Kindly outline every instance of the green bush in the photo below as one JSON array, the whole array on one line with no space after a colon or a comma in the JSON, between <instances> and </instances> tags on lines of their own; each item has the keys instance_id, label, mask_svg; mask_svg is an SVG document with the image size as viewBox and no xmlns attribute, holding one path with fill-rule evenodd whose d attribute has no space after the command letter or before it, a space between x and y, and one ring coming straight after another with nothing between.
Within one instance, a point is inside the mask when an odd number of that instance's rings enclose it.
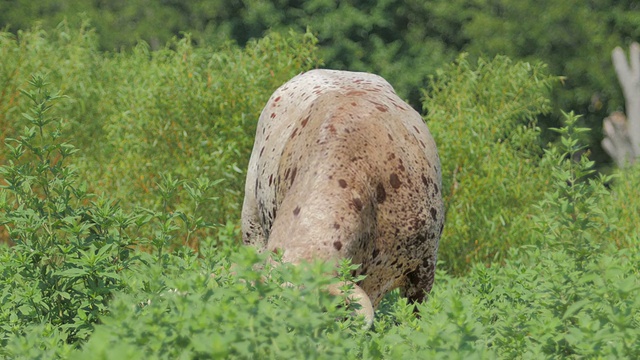
<instances>
[{"instance_id":1,"label":"green bush","mask_svg":"<svg viewBox=\"0 0 640 360\"><path fill-rule=\"evenodd\" d=\"M576 125L580 117L570 113L565 115L565 127L553 130L561 134L561 145L555 146L545 151L543 163L551 165L554 170L552 174L553 181L537 206L539 210L534 219L537 230L542 236L542 242L551 247L566 251L573 255L579 263L599 252L602 246L612 244L610 240L603 240L616 228L618 221L615 215L609 214L602 205L603 201L611 195L604 185L612 180L613 176L590 177L595 173L594 162L588 159L586 148L579 140L580 134L589 132L589 128L581 128Z\"/></svg>"},{"instance_id":2,"label":"green bush","mask_svg":"<svg viewBox=\"0 0 640 360\"><path fill-rule=\"evenodd\" d=\"M6 32L0 32L0 56L3 60L0 69L0 83L2 87L0 94L0 125L3 130L0 136L0 140L16 135L21 129L16 126L21 113L27 111L30 105L26 99L20 96L20 90L26 87L31 75L36 73L47 74L48 79L54 83L66 94L83 94L61 105L65 114L75 120L97 118L100 109L86 108L86 103L99 104L100 95L94 84L99 72L99 65L102 55L95 49L97 40L95 32L83 26L72 30L63 23L54 31L46 32L36 27L29 31L21 31L16 35ZM98 124L89 124L85 124L85 128L78 129L79 134L93 135ZM4 158L5 149L0 149L0 158ZM88 141L83 138L76 143L81 145Z\"/></svg>"},{"instance_id":3,"label":"green bush","mask_svg":"<svg viewBox=\"0 0 640 360\"><path fill-rule=\"evenodd\" d=\"M611 183L611 196L604 199L604 203L603 207L607 209L609 215L619 219L616 225L607 236L613 242L619 247L623 247L634 248L635 239L640 238L640 228L636 225L639 223L640 211L640 197L637 196L637 191L640 187L640 165L636 164L635 166L627 169L619 170Z\"/></svg>"},{"instance_id":4,"label":"green bush","mask_svg":"<svg viewBox=\"0 0 640 360\"><path fill-rule=\"evenodd\" d=\"M128 197L133 196L152 185L156 174L167 172L190 178L202 176L223 180L214 186L211 193L218 198L215 205L208 207L208 219L221 223L238 217L242 193L243 174L252 145L256 119L273 90L288 79L311 64L313 37L284 37L274 34L241 50L231 47L216 52L193 48L186 39L175 44L176 48L150 53L145 46L138 46L133 54L118 56L108 67L113 73L106 74L107 79L116 81L105 95L111 110L103 126L105 148L95 160L101 163L99 177Z\"/></svg>"},{"instance_id":5,"label":"green bush","mask_svg":"<svg viewBox=\"0 0 640 360\"><path fill-rule=\"evenodd\" d=\"M25 108L24 100L17 95L28 79L28 73L45 73L71 100L62 105L68 124L62 131L84 152L74 160L90 191L107 193L129 210L139 206L156 209L162 206L160 199L150 195L162 174L168 174L179 180L205 178L212 179L195 216L202 216L206 222L220 224L238 220L243 192L244 173L252 146L257 119L270 94L279 86L298 73L319 63L316 57L315 38L309 34L270 35L241 49L232 45L217 47L194 47L187 38L174 41L161 51L151 52L146 44L141 44L131 51L115 54L103 54L97 51L94 33L86 28L71 29L63 23L57 30L48 33L38 29L19 33L17 37L4 32L0 37L0 55L4 62L0 74L0 125L6 130L2 136L16 134L16 119ZM195 203L188 196L179 199L185 213L195 208Z\"/></svg>"},{"instance_id":6,"label":"green bush","mask_svg":"<svg viewBox=\"0 0 640 360\"><path fill-rule=\"evenodd\" d=\"M10 155L7 165L0 167L0 172L5 183L0 191L0 224L5 227L14 246L3 249L0 257L2 267L0 315L0 344L5 345L9 336L24 336L31 324L45 324L44 332L61 332L56 335L70 343L87 339L99 317L107 312L106 307L114 291L123 288L121 272L135 262L137 257L130 247L138 241L129 228L136 226L136 217L123 211L115 204L103 198L96 198L86 190L86 183L80 182L75 168L68 164L68 158L78 150L71 144L61 141L60 120L52 114L54 104L61 96L48 90L44 77L36 76L30 80L31 89L22 92L32 103L30 111L23 114L28 123L19 137L5 139Z\"/></svg>"},{"instance_id":7,"label":"green bush","mask_svg":"<svg viewBox=\"0 0 640 360\"><path fill-rule=\"evenodd\" d=\"M438 72L425 96L426 121L436 141L443 168L443 194L447 210L439 257L448 269L459 275L476 261L489 261L503 259L510 247L531 243L530 233L532 226L531 216L534 206L549 186L550 167L540 161L543 150L539 139L540 131L536 126L536 116L550 110L549 92L558 79L547 74L542 64L514 63L506 57L498 57L489 62L481 60L474 67L465 56L461 56L457 61Z\"/></svg>"},{"instance_id":8,"label":"green bush","mask_svg":"<svg viewBox=\"0 0 640 360\"><path fill-rule=\"evenodd\" d=\"M511 62L508 58L498 57L489 62L481 60L473 67L463 55L458 61L438 72L429 91L425 91L426 120L436 141L443 168L443 193L447 210L439 254L443 267L455 274L464 274L474 262L498 262L505 258L510 248L528 244L539 244L540 240L531 233L545 224L557 224L552 228L541 229L540 233L566 239L561 248L570 249L585 234L579 231L588 225L600 231L591 233L589 240L595 243L613 243L620 247L631 247L638 234L635 224L639 221L640 205L633 194L638 185L637 168L621 171L619 176L603 177L595 173L586 145L580 141L588 136L588 129L577 127L578 118L565 113L568 123L560 136L570 136L571 144L560 143L545 150L541 143L540 129L536 127L536 116L549 111L551 89L558 79L545 73L545 66ZM612 189L599 188L593 192L580 193L578 189L596 180L607 184ZM562 203L555 203L548 199L562 193L568 198ZM564 224L562 237L555 233L560 222ZM580 251L589 252L598 249L590 245ZM579 173L580 166L587 166L585 173ZM556 154L565 145L573 147ZM578 162L564 162L567 157ZM567 179L568 175L575 176L576 180ZM548 216L559 216L554 221Z\"/></svg>"},{"instance_id":9,"label":"green bush","mask_svg":"<svg viewBox=\"0 0 640 360\"><path fill-rule=\"evenodd\" d=\"M37 75L29 81L32 90L22 90L23 96L31 101L32 107L23 115L27 123L19 137L5 139L9 158L6 165L0 166L3 183L0 190L0 224L6 229L13 247L0 246L0 344L0 355L44 352L50 356L59 356L69 351L72 345L78 346L89 338L99 317L109 312L107 305L117 290L130 289L128 274L136 264L155 264L162 267L169 248L183 238L186 243L193 232L212 226L201 219L179 211L169 211L175 204L174 196L180 183L194 204L200 204L211 183L205 178L182 182L165 177L158 187L158 198L162 199L162 210L137 209L132 212L125 211L114 201L87 191L86 182L80 180L76 167L69 161L78 150L71 144L61 140L63 123L55 114L55 104L64 97L49 90L44 76ZM226 229L227 236L236 235L234 228ZM139 250L152 250L155 258ZM59 345L58 349L50 347L53 342ZM43 337L39 339L32 334L39 334Z\"/></svg>"},{"instance_id":10,"label":"green bush","mask_svg":"<svg viewBox=\"0 0 640 360\"><path fill-rule=\"evenodd\" d=\"M152 265L136 274L135 282L154 284L152 292L142 288L116 297L110 307L111 313L96 330L78 358L93 358L116 359L122 356L171 359L180 358L336 358L354 350L355 342L343 341L342 333L356 333L363 323L359 320L349 318L346 309L338 307L341 300L320 289L330 283L327 266L318 264L308 269L285 266L257 271L252 269L256 262L264 260L264 256L258 257L252 249L242 249L234 257L233 273L226 268L229 260L220 260L217 266L209 267L204 262L213 263L210 259L204 260L192 255L192 262L186 262L187 257L173 256L173 261L162 266ZM304 287L281 287L285 282L304 285Z\"/></svg>"}]
</instances>

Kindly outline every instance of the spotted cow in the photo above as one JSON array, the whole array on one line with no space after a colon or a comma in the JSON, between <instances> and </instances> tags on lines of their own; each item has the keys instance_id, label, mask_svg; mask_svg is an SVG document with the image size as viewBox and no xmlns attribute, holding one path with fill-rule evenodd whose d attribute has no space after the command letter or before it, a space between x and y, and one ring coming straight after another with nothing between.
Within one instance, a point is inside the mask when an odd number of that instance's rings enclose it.
<instances>
[{"instance_id":1,"label":"spotted cow","mask_svg":"<svg viewBox=\"0 0 640 360\"><path fill-rule=\"evenodd\" d=\"M421 301L432 288L439 240L444 225L444 211L441 190L441 167L434 140L420 115L397 96L391 85L381 77L367 73L326 70L312 70L295 77L275 91L261 113L247 173L242 219L243 242L264 251L281 251L284 261L294 263L316 259L331 261L349 257L354 264L361 265L354 275L367 275L356 287L368 321L373 321L373 312L387 292L397 288L412 302Z\"/></svg>"}]
</instances>

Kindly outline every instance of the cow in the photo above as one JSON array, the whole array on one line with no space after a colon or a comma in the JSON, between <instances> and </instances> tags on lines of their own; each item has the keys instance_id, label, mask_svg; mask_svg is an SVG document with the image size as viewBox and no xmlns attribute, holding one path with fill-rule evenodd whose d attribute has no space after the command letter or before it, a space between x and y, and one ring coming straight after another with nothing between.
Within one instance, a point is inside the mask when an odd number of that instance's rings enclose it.
<instances>
[{"instance_id":1,"label":"cow","mask_svg":"<svg viewBox=\"0 0 640 360\"><path fill-rule=\"evenodd\" d=\"M435 143L422 117L396 94L392 86L380 76L368 73L317 69L296 76L276 90L270 98L259 117L253 149L248 166L242 215L243 242L264 251L280 252L282 261L297 264L304 261L320 260L334 262L347 257L360 266L353 275L366 277L354 286L353 299L359 303L368 324L372 323L375 310L386 293L396 288L412 303L422 301L432 288L439 242L444 224L444 208L441 190L441 166ZM337 286L329 291L338 294Z\"/></svg>"}]
</instances>

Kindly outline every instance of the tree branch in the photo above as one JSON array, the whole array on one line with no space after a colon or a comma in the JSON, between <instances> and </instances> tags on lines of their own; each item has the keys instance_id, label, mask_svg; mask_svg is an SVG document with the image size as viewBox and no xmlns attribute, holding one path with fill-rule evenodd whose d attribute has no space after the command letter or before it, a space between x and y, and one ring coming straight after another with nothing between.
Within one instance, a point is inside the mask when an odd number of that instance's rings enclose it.
<instances>
[{"instance_id":1,"label":"tree branch","mask_svg":"<svg viewBox=\"0 0 640 360\"><path fill-rule=\"evenodd\" d=\"M605 119L603 124L605 137L601 144L605 150L616 162L621 168L628 163L634 163L640 152L640 45L634 42L630 48L630 58L628 62L625 52L620 47L616 47L612 53L612 61L625 98L625 106L627 114L626 119L623 113L616 112Z\"/></svg>"}]
</instances>

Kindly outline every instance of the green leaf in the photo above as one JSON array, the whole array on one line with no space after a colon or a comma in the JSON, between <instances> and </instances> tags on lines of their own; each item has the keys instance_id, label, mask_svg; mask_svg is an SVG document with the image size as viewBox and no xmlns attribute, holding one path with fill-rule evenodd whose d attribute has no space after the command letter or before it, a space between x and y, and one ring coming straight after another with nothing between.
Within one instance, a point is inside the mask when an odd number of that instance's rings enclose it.
<instances>
[{"instance_id":1,"label":"green leaf","mask_svg":"<svg viewBox=\"0 0 640 360\"><path fill-rule=\"evenodd\" d=\"M584 299L573 303L568 307L567 308L562 317L563 320L566 320L572 317L577 313L582 310L585 306L591 302L591 299Z\"/></svg>"},{"instance_id":2,"label":"green leaf","mask_svg":"<svg viewBox=\"0 0 640 360\"><path fill-rule=\"evenodd\" d=\"M70 278L72 279L85 276L89 274L88 270L83 268L71 268L66 270L58 271L54 272L54 275L60 276L64 278Z\"/></svg>"}]
</instances>

